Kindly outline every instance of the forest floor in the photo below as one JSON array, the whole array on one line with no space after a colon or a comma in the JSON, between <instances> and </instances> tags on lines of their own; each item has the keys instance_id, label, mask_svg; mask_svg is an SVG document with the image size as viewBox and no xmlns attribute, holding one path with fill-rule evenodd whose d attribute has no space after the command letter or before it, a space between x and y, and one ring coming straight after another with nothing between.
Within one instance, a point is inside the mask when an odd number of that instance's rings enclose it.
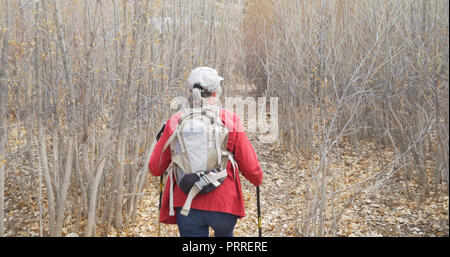
<instances>
[{"instance_id":1,"label":"forest floor","mask_svg":"<svg viewBox=\"0 0 450 257\"><path fill-rule=\"evenodd\" d=\"M441 193L437 197L429 196L422 201L418 201L419 187L414 181L408 182L409 198L404 180L395 174L392 178L380 185L375 183L360 187L354 187L359 190L345 190L334 199L335 208L328 204L324 211L324 235L367 237L383 236L388 237L449 236L449 202L448 195ZM308 168L310 164L305 160L294 158L293 154L283 148L278 144L263 144L260 139L260 135L254 133L248 135L257 154L262 168L272 174L264 173L264 181L261 187L261 200L263 236L283 237L288 236L304 236L302 226L310 198L309 193L311 181ZM335 173L334 184L336 191L347 188L371 177L379 170L380 161L388 162L393 156L392 152L387 151L381 156L375 153L375 148L373 142L362 142L360 151L356 153L351 149L349 143L344 138L340 144L342 149L340 159L331 165ZM138 209L136 223L121 232L113 231L108 236L157 236L158 216L158 193L159 179L149 176L149 183ZM256 188L241 176L242 188L247 216L237 221L234 235L240 237L257 236ZM171 237L178 236L178 230L176 225L160 224L160 235L164 237ZM341 216L334 231L331 227L331 217L336 217L339 212Z\"/></svg>"},{"instance_id":2,"label":"forest floor","mask_svg":"<svg viewBox=\"0 0 450 257\"><path fill-rule=\"evenodd\" d=\"M324 235L345 236L387 236L392 237L415 236L449 236L449 204L448 193L431 194L419 202L420 186L412 179L406 185L403 174L397 173L383 183L361 183L379 172L383 166L394 158L393 152L385 148L381 155L372 141L360 142L358 150L344 137L339 144L339 157L335 152L330 155L333 179L328 188L334 185L335 191L343 191L333 199L334 207L329 200L324 209ZM261 186L261 203L263 236L283 237L288 236L307 236L303 230L306 218L311 207L311 192L313 183L309 167L317 164L319 158L315 157L309 161L298 157L278 143L264 144L259 133L247 133L257 154L262 168L270 173L264 173L264 180ZM35 199L22 193L17 180L23 179L16 168L12 171L16 176L7 176L5 193L6 199L5 220L6 236L39 236L39 208ZM159 177L149 176L142 200L138 208L136 222L128 225L120 232L113 229L107 236L139 236L150 237L157 236L158 217ZM244 178L240 175L247 216L237 221L234 235L240 237L257 236L256 188ZM161 236L174 237L179 235L177 226L160 224ZM71 223L63 227L63 236L73 230ZM331 221L341 213L336 229L332 229ZM46 217L46 201L43 201L43 217ZM26 162L24 157L20 157L21 162ZM440 188L442 193L448 188ZM46 221L43 230L47 230ZM45 186L42 193L45 197ZM34 149L33 156L37 154Z\"/></svg>"}]
</instances>

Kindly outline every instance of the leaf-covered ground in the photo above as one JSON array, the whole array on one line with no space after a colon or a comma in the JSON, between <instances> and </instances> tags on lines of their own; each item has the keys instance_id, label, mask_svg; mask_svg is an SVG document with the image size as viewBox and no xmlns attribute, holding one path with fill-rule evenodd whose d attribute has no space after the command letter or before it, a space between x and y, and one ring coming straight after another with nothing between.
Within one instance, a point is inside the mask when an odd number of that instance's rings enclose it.
<instances>
[{"instance_id":1,"label":"leaf-covered ground","mask_svg":"<svg viewBox=\"0 0 450 257\"><path fill-rule=\"evenodd\" d=\"M380 155L373 142L360 142L358 149L344 138L339 144L339 157L336 152L330 155L333 179L328 187L334 186L335 192L342 192L328 200L324 210L324 231L325 235L346 236L449 236L449 203L448 194L441 193L436 196L432 193L424 201L419 201L420 192L419 187L413 179L405 183L404 177L398 172L381 183L370 180L380 169L394 158L393 152L385 148ZM261 194L263 236L306 236L303 230L307 213L311 206L311 191L314 184L311 177L310 167L318 162L317 156L308 161L298 158L278 144L263 144L260 140L260 135L250 133L249 137L257 153L262 168L272 174L265 173ZM31 181L32 170L27 170L26 159L18 150L6 177L5 202L5 236L39 236L39 207L34 195L28 195L19 186L21 180ZM159 178L149 176L149 181L137 213L136 223L128 225L121 231L112 230L108 236L157 236L158 216L158 194ZM257 236L256 189L240 175L247 216L239 220L235 229L235 236ZM47 219L46 188L42 187L43 200L42 204L43 230L44 237L48 228ZM160 224L161 236L178 236L177 226ZM331 231L330 216L341 214L335 234ZM66 223L63 228L63 236L78 229L75 225ZM36 146L33 146L32 159L37 157ZM80 224L81 232L85 221L81 219ZM331 201L333 199L335 208L332 208ZM348 203L347 209L342 208ZM448 190L441 187L441 191ZM68 222L73 219L67 217Z\"/></svg>"},{"instance_id":2,"label":"leaf-covered ground","mask_svg":"<svg viewBox=\"0 0 450 257\"><path fill-rule=\"evenodd\" d=\"M336 159L331 168L335 173L334 178L335 192L342 190L334 199L335 208L326 207L324 217L341 214L335 236L449 236L449 222L448 195L441 194L437 197L430 196L420 205L417 197L419 193L418 186L411 180L407 186L412 199L408 198L406 187L403 179L395 175L384 183L358 184L372 177L378 172L383 162L388 162L393 158L393 154L387 150L382 156L373 153L375 149L371 142L362 142L360 151L356 153L349 148L349 143L344 140L342 144L342 151L338 161L336 156L332 155ZM261 199L263 236L273 236L277 237L292 236L305 236L302 232L302 226L309 202L308 192L312 184L308 169L311 164L293 157L291 153L284 150L277 144L262 144L256 134L250 134L251 141L258 155L262 168L270 172L264 174L264 181L261 187ZM157 236L158 218L158 179L151 176L149 185L140 204L136 223L121 232L112 231L109 236ZM235 229L235 237L257 236L256 188L241 176L242 187L247 216L239 220ZM177 226L160 224L160 235L166 237L178 236ZM330 222L324 222L324 232L328 235L332 235ZM347 208L343 209L344 203L350 203ZM348 189L351 185L357 185Z\"/></svg>"}]
</instances>

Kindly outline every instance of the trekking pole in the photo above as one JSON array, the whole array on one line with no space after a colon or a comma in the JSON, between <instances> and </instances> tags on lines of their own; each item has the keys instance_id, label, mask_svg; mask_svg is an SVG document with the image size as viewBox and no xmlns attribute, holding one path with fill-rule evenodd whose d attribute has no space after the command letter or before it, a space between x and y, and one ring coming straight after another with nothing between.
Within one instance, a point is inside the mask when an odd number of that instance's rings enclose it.
<instances>
[{"instance_id":1,"label":"trekking pole","mask_svg":"<svg viewBox=\"0 0 450 257\"><path fill-rule=\"evenodd\" d=\"M162 199L163 187L163 179L164 175L165 174L161 175L160 179L159 192L160 193L159 198L159 209L158 207L159 213L158 221L157 232L157 236L160 237L160 223L161 225L160 218L160 212Z\"/></svg>"},{"instance_id":2,"label":"trekking pole","mask_svg":"<svg viewBox=\"0 0 450 257\"><path fill-rule=\"evenodd\" d=\"M256 186L257 196L257 206L258 224L258 236L261 237L262 237L262 225L261 214L260 197L260 186ZM263 171L267 173L270 175L272 175L272 173L266 170Z\"/></svg>"},{"instance_id":3,"label":"trekking pole","mask_svg":"<svg viewBox=\"0 0 450 257\"><path fill-rule=\"evenodd\" d=\"M159 209L158 207L159 213L158 220L157 233L158 238L160 235L160 212L162 199L163 187L163 181L164 173L163 173L160 178L159 193ZM158 140L159 140L165 128L165 124L163 124L162 127L159 132L158 132L154 141L152 144L151 148L151 152L153 152L154 149Z\"/></svg>"},{"instance_id":4,"label":"trekking pole","mask_svg":"<svg viewBox=\"0 0 450 257\"><path fill-rule=\"evenodd\" d=\"M256 187L257 193L257 207L258 223L258 233L259 237L262 237L262 230L261 215L260 198L260 187L258 186Z\"/></svg>"}]
</instances>

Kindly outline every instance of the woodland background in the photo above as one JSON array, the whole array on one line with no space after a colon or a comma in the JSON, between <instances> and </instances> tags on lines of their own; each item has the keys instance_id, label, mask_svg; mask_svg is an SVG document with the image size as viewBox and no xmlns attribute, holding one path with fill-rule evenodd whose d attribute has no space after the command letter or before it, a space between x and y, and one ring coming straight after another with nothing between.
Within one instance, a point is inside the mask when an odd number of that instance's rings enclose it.
<instances>
[{"instance_id":1,"label":"woodland background","mask_svg":"<svg viewBox=\"0 0 450 257\"><path fill-rule=\"evenodd\" d=\"M263 229L265 235L282 236L449 236L448 192L449 174L449 2L444 0L154 0L32 0L0 0L0 236L64 236L72 232L84 236L154 236L157 222L158 178L150 177L147 167L150 145L161 125L171 114L168 107L172 97L187 95L186 78L194 67L207 65L216 69L223 78L224 96L255 96L278 97L279 136L275 144L260 144L261 132L249 135L264 169L269 172L262 187ZM254 187L242 180L248 216L237 223L237 236L256 236ZM162 226L162 236L177 236L176 226Z\"/></svg>"}]
</instances>

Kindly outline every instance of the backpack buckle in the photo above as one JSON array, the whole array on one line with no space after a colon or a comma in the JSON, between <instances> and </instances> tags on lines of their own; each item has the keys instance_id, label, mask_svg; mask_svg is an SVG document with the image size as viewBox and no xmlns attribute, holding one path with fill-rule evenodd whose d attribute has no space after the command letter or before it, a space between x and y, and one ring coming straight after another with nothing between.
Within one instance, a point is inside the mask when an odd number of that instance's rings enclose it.
<instances>
[{"instance_id":1,"label":"backpack buckle","mask_svg":"<svg viewBox=\"0 0 450 257\"><path fill-rule=\"evenodd\" d=\"M194 184L200 191L211 182L209 180L206 176L201 176L201 178Z\"/></svg>"}]
</instances>

